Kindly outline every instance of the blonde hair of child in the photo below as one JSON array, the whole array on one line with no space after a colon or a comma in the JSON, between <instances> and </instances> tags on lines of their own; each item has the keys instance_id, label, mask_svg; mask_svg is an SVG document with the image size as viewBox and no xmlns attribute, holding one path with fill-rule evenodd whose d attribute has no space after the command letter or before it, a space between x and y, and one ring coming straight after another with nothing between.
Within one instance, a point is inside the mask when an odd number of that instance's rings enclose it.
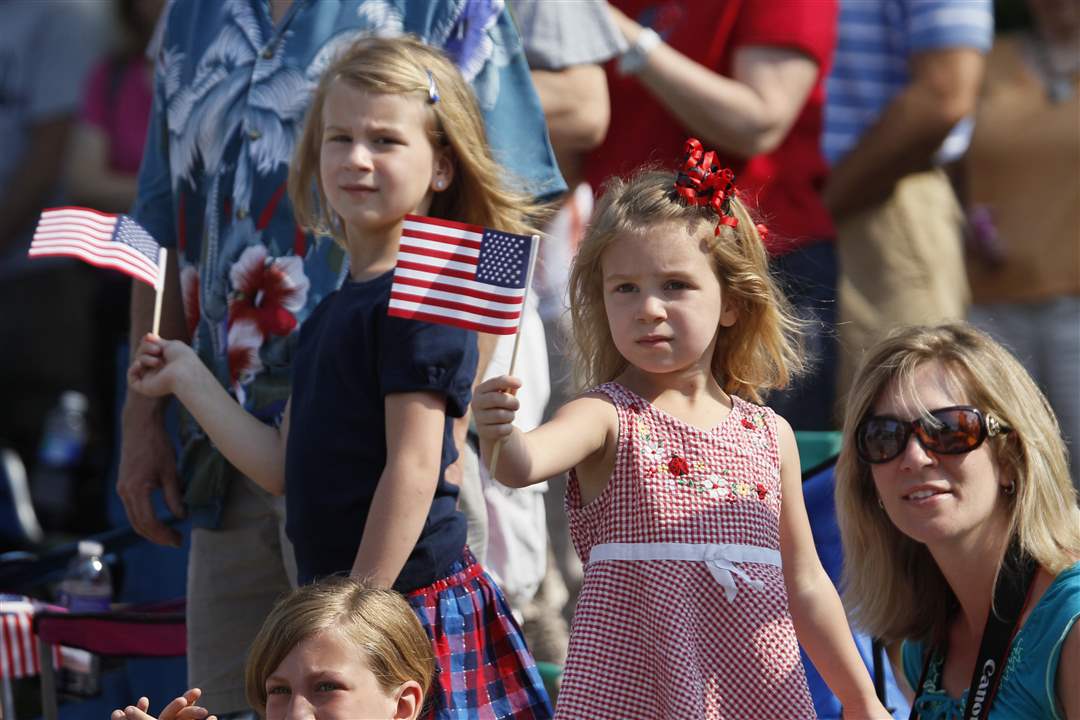
<instances>
[{"instance_id":1,"label":"blonde hair of child","mask_svg":"<svg viewBox=\"0 0 1080 720\"><path fill-rule=\"evenodd\" d=\"M432 681L435 665L431 642L409 604L401 595L393 591L369 586L358 580L341 577L331 577L317 583L299 588L277 603L266 618L251 647L245 671L245 689L249 704L264 716L267 702L266 681L290 652L301 642L321 632L334 631L351 641L364 656L381 689L388 694L408 680L417 681L425 698Z\"/></svg>"},{"instance_id":2,"label":"blonde hair of child","mask_svg":"<svg viewBox=\"0 0 1080 720\"><path fill-rule=\"evenodd\" d=\"M856 623L870 634L890 641L906 638L938 641L945 631L949 608L956 599L926 547L899 531L880 507L869 465L859 459L855 450L855 430L887 388L895 387L903 398L918 398L915 371L926 363L939 362L964 402L992 415L1013 431L986 440L1006 480L1016 483L1014 496L1004 496L1009 506L1009 534L1018 537L1021 548L1054 575L1080 558L1080 511L1069 473L1066 449L1054 413L1042 392L1019 362L988 335L968 325L959 323L928 327L910 327L897 330L866 354L847 401L842 448L835 471L837 516L845 552L843 579L844 598ZM920 408L926 414L934 408Z\"/></svg>"},{"instance_id":3,"label":"blonde hair of child","mask_svg":"<svg viewBox=\"0 0 1080 720\"><path fill-rule=\"evenodd\" d=\"M507 171L494 160L487 141L484 122L472 90L445 54L409 35L390 38L373 37L357 40L330 63L317 84L289 170L288 192L298 224L307 232L331 237L343 244L343 224L329 204L318 172L323 138L323 110L329 90L338 81L360 90L380 94L411 95L426 103L429 136L434 148L449 148L454 168L453 180L446 190L434 194L428 215L524 234L534 232L527 219L540 216L540 210L525 193L509 188ZM428 71L433 76L439 97L438 102L430 102Z\"/></svg>"},{"instance_id":4,"label":"blonde hair of child","mask_svg":"<svg viewBox=\"0 0 1080 720\"><path fill-rule=\"evenodd\" d=\"M752 216L738 199L731 200L731 210L738 223L737 229L721 225L719 236L714 233L718 218L710 208L685 205L674 192L675 173L646 169L628 179L614 178L605 187L574 262L569 281L570 310L577 357L576 367L582 388L614 380L628 365L616 348L609 329L604 305L601 261L605 252L624 235L642 233L661 224L682 225L689 237L699 240L712 259L713 269L721 283L724 303L733 303L738 315L732 327L720 326L711 365L713 377L726 392L759 403L768 390L783 387L804 367L797 337L801 324L793 315L789 303L769 274L767 254Z\"/></svg>"}]
</instances>

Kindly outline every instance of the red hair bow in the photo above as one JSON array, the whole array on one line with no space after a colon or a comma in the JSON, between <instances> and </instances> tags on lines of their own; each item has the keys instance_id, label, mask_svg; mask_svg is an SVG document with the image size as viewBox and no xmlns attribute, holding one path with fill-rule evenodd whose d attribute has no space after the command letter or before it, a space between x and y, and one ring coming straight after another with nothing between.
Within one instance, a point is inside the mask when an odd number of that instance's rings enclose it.
<instances>
[{"instance_id":1,"label":"red hair bow","mask_svg":"<svg viewBox=\"0 0 1080 720\"><path fill-rule=\"evenodd\" d=\"M675 191L690 206L710 206L717 214L719 219L715 232L718 236L722 224L734 228L738 226L738 221L731 212L730 201L736 195L734 172L729 168L723 168L718 163L716 153L712 150L705 152L699 139L689 138L684 145L685 159L675 181Z\"/></svg>"}]
</instances>

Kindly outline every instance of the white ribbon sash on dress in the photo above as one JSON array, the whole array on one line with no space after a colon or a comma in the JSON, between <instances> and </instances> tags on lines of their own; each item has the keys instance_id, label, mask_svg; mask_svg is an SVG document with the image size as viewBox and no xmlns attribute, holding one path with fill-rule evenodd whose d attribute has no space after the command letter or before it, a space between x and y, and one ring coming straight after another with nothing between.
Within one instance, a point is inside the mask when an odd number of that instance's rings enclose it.
<instances>
[{"instance_id":1,"label":"white ribbon sash on dress","mask_svg":"<svg viewBox=\"0 0 1080 720\"><path fill-rule=\"evenodd\" d=\"M742 544L643 543L605 543L592 547L589 558L589 563L601 561L639 561L652 560L695 561L704 562L713 576L724 590L725 597L730 603L736 597L737 589L733 575L737 575L756 590L764 589L764 583L749 576L736 564L751 562L782 567L780 552L769 548Z\"/></svg>"}]
</instances>

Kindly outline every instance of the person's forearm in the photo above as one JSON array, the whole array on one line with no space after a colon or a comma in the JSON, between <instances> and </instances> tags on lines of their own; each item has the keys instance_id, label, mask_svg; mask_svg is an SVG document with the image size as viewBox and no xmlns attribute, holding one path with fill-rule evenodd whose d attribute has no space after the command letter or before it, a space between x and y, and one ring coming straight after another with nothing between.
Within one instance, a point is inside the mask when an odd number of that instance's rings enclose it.
<instances>
[{"instance_id":1,"label":"person's forearm","mask_svg":"<svg viewBox=\"0 0 1080 720\"><path fill-rule=\"evenodd\" d=\"M64 116L42 121L32 128L21 160L12 171L0 201L0 253L7 251L17 236L34 222L36 216L46 204L60 177L64 153L67 146L72 124L71 116Z\"/></svg>"},{"instance_id":2,"label":"person's forearm","mask_svg":"<svg viewBox=\"0 0 1080 720\"><path fill-rule=\"evenodd\" d=\"M839 699L847 714L876 700L874 687L855 645L843 608L835 589L827 575L822 570L818 576L806 578L794 583L789 583L789 604L798 639L830 689ZM855 712L854 717L862 716Z\"/></svg>"},{"instance_id":3,"label":"person's forearm","mask_svg":"<svg viewBox=\"0 0 1080 720\"><path fill-rule=\"evenodd\" d=\"M914 63L917 72L926 77L918 76L886 106L876 123L865 132L854 147L832 168L823 196L826 206L837 220L879 203L891 194L898 181L907 175L932 168L934 156L957 123L973 112L982 70L982 57L974 50L937 51Z\"/></svg>"},{"instance_id":4,"label":"person's forearm","mask_svg":"<svg viewBox=\"0 0 1080 720\"><path fill-rule=\"evenodd\" d=\"M395 463L388 463L380 477L369 511L362 538L351 571L353 577L364 579L379 587L389 587L393 585L418 541L429 511L437 482L437 467L433 470L427 463L402 457Z\"/></svg>"},{"instance_id":5,"label":"person's forearm","mask_svg":"<svg viewBox=\"0 0 1080 720\"><path fill-rule=\"evenodd\" d=\"M939 113L929 103L931 99L911 88L894 99L876 125L869 129L852 151L832 169L824 197L827 207L838 220L885 200L891 193L900 179L910 174L930 169L933 165L932 158L954 125L954 119Z\"/></svg>"},{"instance_id":6,"label":"person's forearm","mask_svg":"<svg viewBox=\"0 0 1080 720\"><path fill-rule=\"evenodd\" d=\"M491 439L481 438L481 460L495 479L506 486L516 488L526 487L541 481L546 478L534 478L529 443L527 435L515 426L511 434L498 442ZM498 448L497 468L490 466L497 448Z\"/></svg>"},{"instance_id":7,"label":"person's forearm","mask_svg":"<svg viewBox=\"0 0 1080 720\"><path fill-rule=\"evenodd\" d=\"M547 121L550 138L557 153L577 152L584 153L599 145L604 139L610 120L610 106L606 78L601 66L589 64L571 66L559 71L533 70L531 75Z\"/></svg>"},{"instance_id":8,"label":"person's forearm","mask_svg":"<svg viewBox=\"0 0 1080 720\"><path fill-rule=\"evenodd\" d=\"M786 133L789 125L783 125L762 96L749 86L714 72L683 55L664 42L650 52L644 67L637 77L695 136L707 144L736 157L747 158L774 149Z\"/></svg>"},{"instance_id":9,"label":"person's forearm","mask_svg":"<svg viewBox=\"0 0 1080 720\"><path fill-rule=\"evenodd\" d=\"M161 325L158 334L165 339L181 339L188 343L186 324L183 319L182 302L180 296L178 263L174 253L170 251L168 259L162 309ZM146 333L150 332L152 328L156 290L141 281L132 280L130 307L129 351L133 353ZM122 413L122 421L126 429L136 427L144 422L160 422L167 398L148 397L134 392L127 392Z\"/></svg>"},{"instance_id":10,"label":"person's forearm","mask_svg":"<svg viewBox=\"0 0 1080 720\"><path fill-rule=\"evenodd\" d=\"M281 429L265 424L249 413L231 397L205 365L197 360L176 388L176 397L186 408L224 457L239 470L271 494L282 495L285 487L284 470L286 440Z\"/></svg>"}]
</instances>

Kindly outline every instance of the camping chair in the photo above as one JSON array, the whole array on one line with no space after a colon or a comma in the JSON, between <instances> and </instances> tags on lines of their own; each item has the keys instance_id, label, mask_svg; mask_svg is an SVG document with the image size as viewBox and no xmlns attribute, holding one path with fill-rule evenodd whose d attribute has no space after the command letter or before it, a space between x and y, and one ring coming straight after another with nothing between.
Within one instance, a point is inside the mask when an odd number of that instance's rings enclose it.
<instances>
[{"instance_id":1,"label":"camping chair","mask_svg":"<svg viewBox=\"0 0 1080 720\"><path fill-rule=\"evenodd\" d=\"M44 719L53 720L58 716L56 670L48 659L55 657L53 648L61 646L108 657L143 658L180 657L186 655L185 602L181 599L140 604L102 613L69 613L62 609L29 602L36 607L31 621L26 622L33 636L22 647L36 649L39 660L27 673L40 674ZM77 553L77 543L36 554L17 552L0 555L0 591L28 594L46 585L61 580L70 559ZM146 542L130 528L119 528L93 536L104 546L106 562L112 565L120 552ZM6 678L2 694L6 708L5 719L12 710ZM169 526L176 526L180 521L175 518L162 518ZM114 564L114 577L121 568Z\"/></svg>"},{"instance_id":2,"label":"camping chair","mask_svg":"<svg viewBox=\"0 0 1080 720\"><path fill-rule=\"evenodd\" d=\"M182 599L103 613L75 613L44 611L34 615L33 626L37 639L40 657L47 658L53 645L82 649L100 656L113 657L173 657L186 655L185 603ZM44 720L58 720L56 672L51 662L41 662L41 695Z\"/></svg>"}]
</instances>

